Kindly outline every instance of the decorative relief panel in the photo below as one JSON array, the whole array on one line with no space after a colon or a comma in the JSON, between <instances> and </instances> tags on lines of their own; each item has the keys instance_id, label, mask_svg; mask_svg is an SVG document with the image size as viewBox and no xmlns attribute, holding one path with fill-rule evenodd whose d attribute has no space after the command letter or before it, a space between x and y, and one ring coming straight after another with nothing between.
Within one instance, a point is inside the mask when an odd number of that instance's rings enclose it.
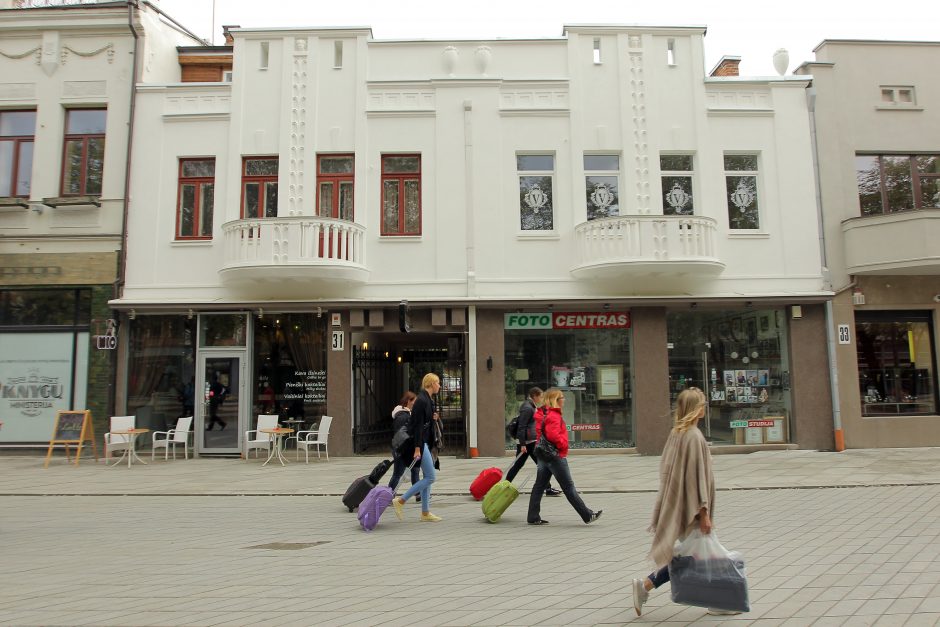
<instances>
[{"instance_id":1,"label":"decorative relief panel","mask_svg":"<svg viewBox=\"0 0 940 627\"><path fill-rule=\"evenodd\" d=\"M636 36L630 36L629 65L629 77L635 162L635 192L636 212L640 214L650 214L650 193L649 170L648 139L646 104L646 90L643 63L644 59L642 49L638 49L642 40Z\"/></svg>"},{"instance_id":2,"label":"decorative relief panel","mask_svg":"<svg viewBox=\"0 0 940 627\"><path fill-rule=\"evenodd\" d=\"M368 110L376 112L434 111L435 107L435 99L433 89L371 89L368 95Z\"/></svg>"},{"instance_id":3,"label":"decorative relief panel","mask_svg":"<svg viewBox=\"0 0 940 627\"><path fill-rule=\"evenodd\" d=\"M773 107L770 91L745 90L707 90L706 95L707 108L712 109L768 110Z\"/></svg>"},{"instance_id":4,"label":"decorative relief panel","mask_svg":"<svg viewBox=\"0 0 940 627\"><path fill-rule=\"evenodd\" d=\"M70 97L107 96L106 85L106 81L66 81L63 85L63 96Z\"/></svg>"},{"instance_id":5,"label":"decorative relief panel","mask_svg":"<svg viewBox=\"0 0 940 627\"><path fill-rule=\"evenodd\" d=\"M115 52L114 45L113 43L109 43L97 49L88 51L81 51L66 45L62 46L61 55L61 64L65 65L68 59L70 53L81 57L88 58L96 56L102 53L107 53L107 59L108 63L113 63Z\"/></svg>"},{"instance_id":6,"label":"decorative relief panel","mask_svg":"<svg viewBox=\"0 0 940 627\"><path fill-rule=\"evenodd\" d=\"M36 98L36 87L34 83L0 83L0 100L14 100L27 99L31 100Z\"/></svg>"},{"instance_id":7,"label":"decorative relief panel","mask_svg":"<svg viewBox=\"0 0 940 627\"><path fill-rule=\"evenodd\" d=\"M304 214L302 205L304 188L305 150L306 114L307 98L306 94L307 76L307 38L296 38L294 42L291 94L290 139L289 154L288 183L288 214L292 216Z\"/></svg>"},{"instance_id":8,"label":"decorative relief panel","mask_svg":"<svg viewBox=\"0 0 940 627\"><path fill-rule=\"evenodd\" d=\"M209 94L191 94L167 96L165 103L164 116L220 115L226 115L230 113L231 98L227 93L223 95Z\"/></svg>"},{"instance_id":9,"label":"decorative relief panel","mask_svg":"<svg viewBox=\"0 0 940 627\"><path fill-rule=\"evenodd\" d=\"M551 89L537 89L505 89L500 91L500 109L504 110L527 109L569 109L569 94L567 90Z\"/></svg>"}]
</instances>

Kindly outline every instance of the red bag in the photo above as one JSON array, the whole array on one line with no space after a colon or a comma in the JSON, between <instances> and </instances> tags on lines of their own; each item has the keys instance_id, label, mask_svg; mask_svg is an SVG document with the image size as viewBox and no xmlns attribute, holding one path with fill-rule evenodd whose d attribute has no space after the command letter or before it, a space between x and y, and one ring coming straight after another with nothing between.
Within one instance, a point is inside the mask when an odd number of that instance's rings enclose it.
<instances>
[{"instance_id":1,"label":"red bag","mask_svg":"<svg viewBox=\"0 0 940 627\"><path fill-rule=\"evenodd\" d=\"M496 467L491 467L483 470L470 485L470 490L471 494L475 500L480 501L493 486L502 479L503 473L501 469Z\"/></svg>"}]
</instances>

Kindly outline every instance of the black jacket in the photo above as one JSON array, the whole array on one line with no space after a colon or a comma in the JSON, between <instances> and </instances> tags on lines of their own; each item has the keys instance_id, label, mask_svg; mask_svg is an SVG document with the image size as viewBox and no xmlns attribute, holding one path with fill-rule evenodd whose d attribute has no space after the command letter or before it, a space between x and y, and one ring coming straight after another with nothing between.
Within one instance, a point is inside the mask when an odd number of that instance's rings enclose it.
<instances>
[{"instance_id":1,"label":"black jacket","mask_svg":"<svg viewBox=\"0 0 940 627\"><path fill-rule=\"evenodd\" d=\"M519 411L519 418L517 432L517 438L521 444L527 444L533 442L537 439L536 430L536 424L534 418L536 407L531 399L526 399L521 405Z\"/></svg>"},{"instance_id":2,"label":"black jacket","mask_svg":"<svg viewBox=\"0 0 940 627\"><path fill-rule=\"evenodd\" d=\"M433 419L433 415L436 409L434 401L426 390L421 390L412 408L409 431L414 438L416 448L422 448L426 443L430 451L433 447L434 443L434 432L432 427Z\"/></svg>"}]
</instances>

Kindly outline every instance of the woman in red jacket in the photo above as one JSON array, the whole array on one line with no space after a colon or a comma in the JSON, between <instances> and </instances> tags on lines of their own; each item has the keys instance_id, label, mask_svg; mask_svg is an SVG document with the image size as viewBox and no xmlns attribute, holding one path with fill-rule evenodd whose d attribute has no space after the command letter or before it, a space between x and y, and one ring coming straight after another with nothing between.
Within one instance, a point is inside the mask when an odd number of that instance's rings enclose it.
<instances>
[{"instance_id":1,"label":"woman in red jacket","mask_svg":"<svg viewBox=\"0 0 940 627\"><path fill-rule=\"evenodd\" d=\"M551 460L538 459L538 469L536 481L531 494L527 519L530 525L543 525L549 522L540 516L540 504L544 491L552 476L556 478L566 497L585 523L589 524L601 517L602 509L595 512L587 507L578 493L572 480L566 457L569 451L567 428L562 415L562 409L565 399L562 391L556 388L551 388L544 394L544 405L535 415L537 437L544 437L558 449L558 456Z\"/></svg>"}]
</instances>

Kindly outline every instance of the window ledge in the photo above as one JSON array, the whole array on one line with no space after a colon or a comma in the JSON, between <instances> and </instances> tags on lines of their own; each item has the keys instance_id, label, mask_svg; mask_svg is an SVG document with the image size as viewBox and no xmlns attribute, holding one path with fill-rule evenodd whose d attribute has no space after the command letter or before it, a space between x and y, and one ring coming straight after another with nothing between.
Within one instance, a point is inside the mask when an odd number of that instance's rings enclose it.
<instances>
[{"instance_id":1,"label":"window ledge","mask_svg":"<svg viewBox=\"0 0 940 627\"><path fill-rule=\"evenodd\" d=\"M733 230L728 233L728 238L739 239L769 239L771 234L761 231L750 232L735 230Z\"/></svg>"},{"instance_id":2,"label":"window ledge","mask_svg":"<svg viewBox=\"0 0 940 627\"><path fill-rule=\"evenodd\" d=\"M42 203L47 206L54 208L62 208L66 209L77 208L79 209L91 206L100 207L101 203L99 196L62 196L58 197L53 197L43 198Z\"/></svg>"},{"instance_id":3,"label":"window ledge","mask_svg":"<svg viewBox=\"0 0 940 627\"><path fill-rule=\"evenodd\" d=\"M516 237L522 240L560 240L560 235L557 231L551 230L553 231L518 231Z\"/></svg>"},{"instance_id":4,"label":"window ledge","mask_svg":"<svg viewBox=\"0 0 940 627\"><path fill-rule=\"evenodd\" d=\"M29 204L28 199L24 197L2 197L0 200L0 211L17 211L21 209L29 209Z\"/></svg>"},{"instance_id":5,"label":"window ledge","mask_svg":"<svg viewBox=\"0 0 940 627\"><path fill-rule=\"evenodd\" d=\"M876 105L874 110L881 111L923 111L925 107L919 106L903 106L881 105Z\"/></svg>"},{"instance_id":6,"label":"window ledge","mask_svg":"<svg viewBox=\"0 0 940 627\"><path fill-rule=\"evenodd\" d=\"M209 246L214 242L210 237L206 239L175 239L171 242L171 246L178 247L190 247Z\"/></svg>"},{"instance_id":7,"label":"window ledge","mask_svg":"<svg viewBox=\"0 0 940 627\"><path fill-rule=\"evenodd\" d=\"M420 235L380 235L379 240L381 242L419 242L424 238Z\"/></svg>"}]
</instances>

